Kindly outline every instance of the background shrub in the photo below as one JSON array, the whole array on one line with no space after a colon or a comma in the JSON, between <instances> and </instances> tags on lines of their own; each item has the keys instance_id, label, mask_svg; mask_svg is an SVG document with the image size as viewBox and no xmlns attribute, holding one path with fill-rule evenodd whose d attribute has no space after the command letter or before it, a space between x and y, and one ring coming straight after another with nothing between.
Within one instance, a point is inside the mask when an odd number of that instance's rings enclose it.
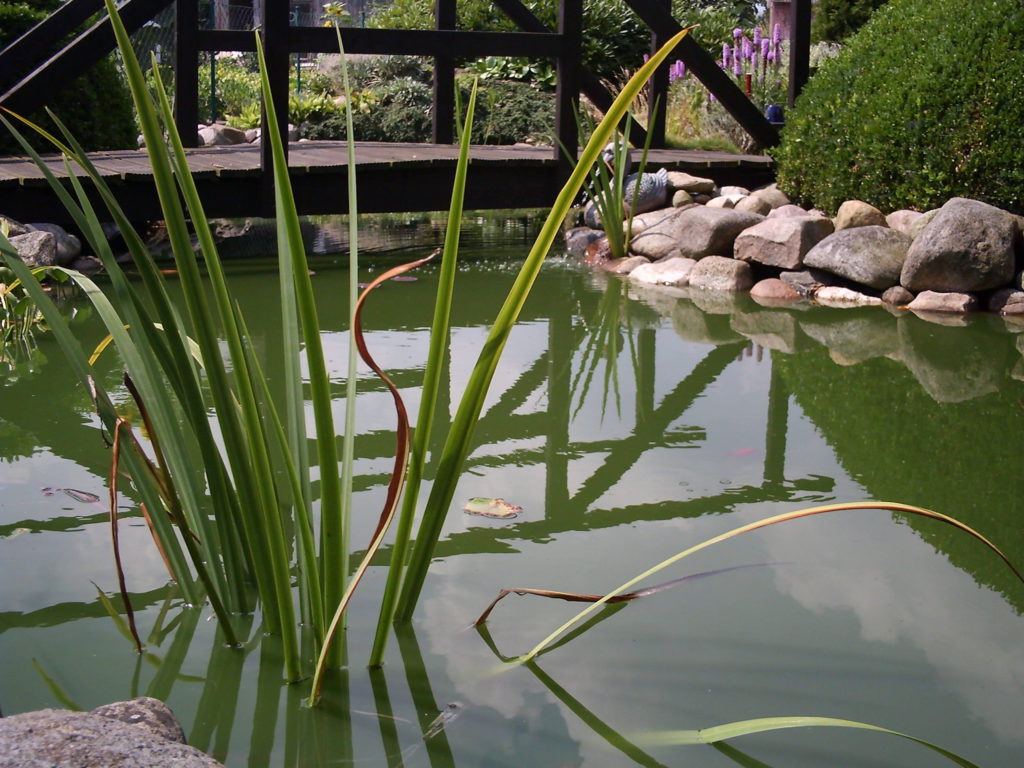
<instances>
[{"instance_id":1,"label":"background shrub","mask_svg":"<svg viewBox=\"0 0 1024 768\"><path fill-rule=\"evenodd\" d=\"M136 143L136 131L134 115L129 92L112 57L108 57L74 80L49 100L49 106L72 131L87 150L134 148ZM60 5L59 0L28 0L13 3L0 1L0 49L16 38ZM5 130L0 135L0 154L22 154L21 148ZM43 109L26 117L52 131L58 130L43 111ZM44 140L28 136L35 147L45 151L52 151L52 147Z\"/></svg>"},{"instance_id":2,"label":"background shrub","mask_svg":"<svg viewBox=\"0 0 1024 768\"><path fill-rule=\"evenodd\" d=\"M1024 101L1018 92L1024 77L1024 15L1017 0L990 0L967 3L957 0L891 0L852 38L837 58L827 62L809 84L789 117L777 153L779 185L794 199L834 211L844 199L859 198L886 210L908 207L925 211L956 195L975 198L1018 212L1024 212Z\"/></svg>"},{"instance_id":3,"label":"background shrub","mask_svg":"<svg viewBox=\"0 0 1024 768\"><path fill-rule=\"evenodd\" d=\"M862 27L876 10L889 1L887 0L818 0L815 10L812 26L812 39L816 41L840 42Z\"/></svg>"}]
</instances>

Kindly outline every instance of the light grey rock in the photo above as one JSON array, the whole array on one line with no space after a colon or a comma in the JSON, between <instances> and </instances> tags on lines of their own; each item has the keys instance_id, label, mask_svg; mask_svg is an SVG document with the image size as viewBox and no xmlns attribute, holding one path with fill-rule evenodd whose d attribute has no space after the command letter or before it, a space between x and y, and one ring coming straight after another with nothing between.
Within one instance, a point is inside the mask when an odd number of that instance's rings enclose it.
<instances>
[{"instance_id":1,"label":"light grey rock","mask_svg":"<svg viewBox=\"0 0 1024 768\"><path fill-rule=\"evenodd\" d=\"M805 216L795 217L768 218L743 231L736 239L734 249L736 258L744 261L755 262L788 270L798 269L804 264L804 257L813 246L832 233L832 223L827 219Z\"/></svg>"},{"instance_id":2,"label":"light grey rock","mask_svg":"<svg viewBox=\"0 0 1024 768\"><path fill-rule=\"evenodd\" d=\"M25 234L29 231L25 226L14 220L0 214L0 225L6 226L7 230L6 236L9 238Z\"/></svg>"},{"instance_id":3,"label":"light grey rock","mask_svg":"<svg viewBox=\"0 0 1024 768\"><path fill-rule=\"evenodd\" d=\"M685 190L680 189L673 192L671 200L671 205L677 208L692 204L694 199L691 193Z\"/></svg>"},{"instance_id":4,"label":"light grey rock","mask_svg":"<svg viewBox=\"0 0 1024 768\"><path fill-rule=\"evenodd\" d=\"M643 215L646 217L659 217L655 220L652 218L650 225L642 232L631 239L630 250L636 254L645 256L652 260L657 260L667 256L679 247L679 239L680 235L677 223L678 219L684 214L700 207L695 206L691 208L679 208L665 211L663 216L657 216L661 211Z\"/></svg>"},{"instance_id":5,"label":"light grey rock","mask_svg":"<svg viewBox=\"0 0 1024 768\"><path fill-rule=\"evenodd\" d=\"M713 192L716 186L714 180L707 178L694 176L687 173L675 171L668 172L668 181L669 187L673 190L683 190L692 194L707 194Z\"/></svg>"},{"instance_id":6,"label":"light grey rock","mask_svg":"<svg viewBox=\"0 0 1024 768\"><path fill-rule=\"evenodd\" d=\"M732 256L734 240L744 230L762 221L764 217L753 213L698 206L681 211L677 218L673 219L672 230L682 255L692 258L699 259L709 255Z\"/></svg>"},{"instance_id":7,"label":"light grey rock","mask_svg":"<svg viewBox=\"0 0 1024 768\"><path fill-rule=\"evenodd\" d=\"M786 204L773 209L768 215L767 213L768 218L797 217L805 217L810 214L807 210L799 206L791 204Z\"/></svg>"},{"instance_id":8,"label":"light grey rock","mask_svg":"<svg viewBox=\"0 0 1024 768\"><path fill-rule=\"evenodd\" d=\"M931 209L915 219L911 222L909 234L912 239L916 239L923 229L937 216L940 209Z\"/></svg>"},{"instance_id":9,"label":"light grey rock","mask_svg":"<svg viewBox=\"0 0 1024 768\"><path fill-rule=\"evenodd\" d=\"M203 127L198 131L204 146L215 146L230 145L248 143L245 131L231 126L220 123L214 123Z\"/></svg>"},{"instance_id":10,"label":"light grey rock","mask_svg":"<svg viewBox=\"0 0 1024 768\"><path fill-rule=\"evenodd\" d=\"M121 705L109 705L92 712L78 712L51 709L15 715L0 719L0 763L6 768L195 768L220 768L220 764L199 750L184 744L180 728L169 709L154 700L135 700Z\"/></svg>"},{"instance_id":11,"label":"light grey rock","mask_svg":"<svg viewBox=\"0 0 1024 768\"><path fill-rule=\"evenodd\" d=\"M579 258L583 256L588 245L598 239L604 236L604 232L600 230L587 227L576 227L569 230L565 233L566 249L567 255L575 258Z\"/></svg>"},{"instance_id":12,"label":"light grey rock","mask_svg":"<svg viewBox=\"0 0 1024 768\"><path fill-rule=\"evenodd\" d=\"M803 295L794 287L788 283L778 278L769 278L758 281L750 290L750 295L753 300L764 306L774 306L788 304L802 299Z\"/></svg>"},{"instance_id":13,"label":"light grey rock","mask_svg":"<svg viewBox=\"0 0 1024 768\"><path fill-rule=\"evenodd\" d=\"M814 291L813 298L814 302L820 305L838 308L844 308L860 306L879 306L883 303L880 298L872 296L841 286L823 286Z\"/></svg>"},{"instance_id":14,"label":"light grey rock","mask_svg":"<svg viewBox=\"0 0 1024 768\"><path fill-rule=\"evenodd\" d=\"M914 294L901 286L897 285L890 288L883 292L881 297L884 304L897 306L904 306L910 303L914 298Z\"/></svg>"},{"instance_id":15,"label":"light grey rock","mask_svg":"<svg viewBox=\"0 0 1024 768\"><path fill-rule=\"evenodd\" d=\"M857 227L872 226L888 227L884 214L877 208L865 202L857 200L848 200L841 204L834 221L836 231Z\"/></svg>"},{"instance_id":16,"label":"light grey rock","mask_svg":"<svg viewBox=\"0 0 1024 768\"><path fill-rule=\"evenodd\" d=\"M36 231L10 238L9 241L24 263L32 268L53 266L57 265L57 239L52 233L43 231Z\"/></svg>"},{"instance_id":17,"label":"light grey rock","mask_svg":"<svg viewBox=\"0 0 1024 768\"><path fill-rule=\"evenodd\" d=\"M82 248L79 238L69 233L63 228L58 225L50 223L31 223L24 226L30 231L40 231L49 232L56 237L56 250L55 259L58 266L68 266L81 254Z\"/></svg>"},{"instance_id":18,"label":"light grey rock","mask_svg":"<svg viewBox=\"0 0 1024 768\"><path fill-rule=\"evenodd\" d=\"M259 140L261 136L261 128L257 127L255 128L247 129L245 132L245 139L247 143L253 143Z\"/></svg>"},{"instance_id":19,"label":"light grey rock","mask_svg":"<svg viewBox=\"0 0 1024 768\"><path fill-rule=\"evenodd\" d=\"M673 208L666 208L643 213L632 217L631 232L633 236L639 235L646 231L659 226L672 218L678 212Z\"/></svg>"},{"instance_id":20,"label":"light grey rock","mask_svg":"<svg viewBox=\"0 0 1024 768\"><path fill-rule=\"evenodd\" d=\"M601 265L602 269L610 273L615 274L628 275L635 269L643 265L649 265L650 261L645 257L637 255L633 255L619 259L615 259L608 261Z\"/></svg>"},{"instance_id":21,"label":"light grey rock","mask_svg":"<svg viewBox=\"0 0 1024 768\"><path fill-rule=\"evenodd\" d=\"M601 218L597 207L591 199L584 207L583 216L584 225L589 228L594 229L603 229Z\"/></svg>"},{"instance_id":22,"label":"light grey rock","mask_svg":"<svg viewBox=\"0 0 1024 768\"><path fill-rule=\"evenodd\" d=\"M709 202L705 205L710 208L729 209L733 209L737 203L731 196L720 196L708 201Z\"/></svg>"},{"instance_id":23,"label":"light grey rock","mask_svg":"<svg viewBox=\"0 0 1024 768\"><path fill-rule=\"evenodd\" d=\"M824 270L860 284L883 290L899 283L902 269L911 243L909 236L886 227L872 225L849 228L838 231L817 243L805 256L803 262L808 266Z\"/></svg>"},{"instance_id":24,"label":"light grey rock","mask_svg":"<svg viewBox=\"0 0 1024 768\"><path fill-rule=\"evenodd\" d=\"M977 300L973 295L959 292L940 292L925 290L918 294L907 306L910 311L931 312L965 313L975 309L977 305Z\"/></svg>"},{"instance_id":25,"label":"light grey rock","mask_svg":"<svg viewBox=\"0 0 1024 768\"><path fill-rule=\"evenodd\" d=\"M754 190L751 194L751 196L767 202L773 210L790 204L789 198L774 184Z\"/></svg>"},{"instance_id":26,"label":"light grey rock","mask_svg":"<svg viewBox=\"0 0 1024 768\"><path fill-rule=\"evenodd\" d=\"M885 217L886 223L890 228L904 233L910 235L913 223L923 215L921 212L903 209L892 212Z\"/></svg>"},{"instance_id":27,"label":"light grey rock","mask_svg":"<svg viewBox=\"0 0 1024 768\"><path fill-rule=\"evenodd\" d=\"M695 260L683 257L670 257L651 263L638 266L629 273L629 280L649 284L685 286L692 270L697 263Z\"/></svg>"},{"instance_id":28,"label":"light grey rock","mask_svg":"<svg viewBox=\"0 0 1024 768\"><path fill-rule=\"evenodd\" d=\"M744 187L736 185L727 185L719 188L719 195L724 196L735 196L744 197L751 194L750 190Z\"/></svg>"},{"instance_id":29,"label":"light grey rock","mask_svg":"<svg viewBox=\"0 0 1024 768\"><path fill-rule=\"evenodd\" d=\"M753 195L749 195L742 198L735 204L734 209L740 211L746 211L762 215L766 215L771 212L772 208L770 204L765 200L759 197Z\"/></svg>"},{"instance_id":30,"label":"light grey rock","mask_svg":"<svg viewBox=\"0 0 1024 768\"><path fill-rule=\"evenodd\" d=\"M1019 230L1013 215L983 202L961 198L953 198L945 204L915 239L908 252L899 282L911 291L972 292L1005 286L1014 278L1015 247L1019 237Z\"/></svg>"},{"instance_id":31,"label":"light grey rock","mask_svg":"<svg viewBox=\"0 0 1024 768\"><path fill-rule=\"evenodd\" d=\"M722 256L707 256L696 263L689 274L689 284L691 288L701 290L726 291L748 291L753 286L753 279L750 267L748 263Z\"/></svg>"}]
</instances>

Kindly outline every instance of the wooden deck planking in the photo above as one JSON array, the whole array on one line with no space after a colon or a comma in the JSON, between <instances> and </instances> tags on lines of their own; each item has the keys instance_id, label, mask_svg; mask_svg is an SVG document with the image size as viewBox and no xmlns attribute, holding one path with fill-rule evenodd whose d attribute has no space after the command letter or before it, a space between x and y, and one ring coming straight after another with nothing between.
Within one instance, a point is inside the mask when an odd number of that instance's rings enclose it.
<instances>
[{"instance_id":1,"label":"wooden deck planking","mask_svg":"<svg viewBox=\"0 0 1024 768\"><path fill-rule=\"evenodd\" d=\"M451 145L358 142L355 159L361 173L360 206L365 212L444 210L459 147ZM466 208L542 207L551 203L560 186L554 151L550 147L473 145ZM266 213L267 198L259 180L260 147L256 144L186 149L188 160L210 216L248 216ZM345 210L346 146L340 141L293 142L289 147L289 165L300 213L339 213ZM652 169L662 167L711 177L720 183L761 184L774 178L774 167L771 158L715 152L656 149L649 151L648 164ZM17 219L67 221L36 165L28 158L0 157L0 212ZM148 158L142 151L121 150L90 153L90 159L115 191L129 215L142 219L159 217ZM46 165L59 177L66 176L60 156L46 156Z\"/></svg>"}]
</instances>

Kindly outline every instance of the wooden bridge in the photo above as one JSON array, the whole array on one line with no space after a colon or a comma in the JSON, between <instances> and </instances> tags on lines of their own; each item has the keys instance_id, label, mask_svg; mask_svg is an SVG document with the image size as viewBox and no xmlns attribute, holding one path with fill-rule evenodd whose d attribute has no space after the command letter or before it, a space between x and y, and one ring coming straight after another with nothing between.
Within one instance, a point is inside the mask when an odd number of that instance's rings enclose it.
<instances>
[{"instance_id":1,"label":"wooden bridge","mask_svg":"<svg viewBox=\"0 0 1024 768\"><path fill-rule=\"evenodd\" d=\"M435 0L435 30L341 29L346 52L430 56L434 63L433 143L423 145L360 143L357 152L361 212L446 209L454 166L455 60L483 56L530 56L554 59L557 71L555 134L571 155L578 150L576 116L581 91L601 111L610 105L614 95L581 64L582 0L558 0L558 28L552 31L518 0L494 0L522 32L481 32L455 29L455 0ZM85 20L102 9L102 0L68 0L54 13L0 51L0 106L24 114L42 107L47 97L112 51L115 45L110 21L104 18L55 51ZM549 206L572 165L560 149L516 146L475 146L466 202L468 209ZM190 161L210 217L270 214L273 197L269 144L261 146L191 148ZM175 122L184 141L195 145L199 110L198 68L200 53L256 50L253 32L199 28L197 2L175 2ZM289 0L264 0L261 29L273 97L283 129L287 118L289 55L296 53L336 53L337 39L333 28L289 26ZM291 143L288 158L300 214L338 213L347 210L345 153L338 142ZM722 183L754 183L771 179L772 167L768 157L665 150L664 112L651 121L651 164L708 176ZM705 50L687 36L675 53L761 147L772 147L779 133ZM18 219L60 221L64 215L37 168L22 158L0 158L0 212ZM91 154L131 219L160 218L145 153L127 150ZM793 1L789 98L794 99L808 76L810 0ZM681 29L662 0L624 0L650 28L653 48ZM130 33L170 5L173 0L124 0L118 9ZM669 73L664 65L651 80L651 97L665 102ZM645 140L646 130L635 125L629 134L637 143ZM58 158L50 162L64 174Z\"/></svg>"}]
</instances>

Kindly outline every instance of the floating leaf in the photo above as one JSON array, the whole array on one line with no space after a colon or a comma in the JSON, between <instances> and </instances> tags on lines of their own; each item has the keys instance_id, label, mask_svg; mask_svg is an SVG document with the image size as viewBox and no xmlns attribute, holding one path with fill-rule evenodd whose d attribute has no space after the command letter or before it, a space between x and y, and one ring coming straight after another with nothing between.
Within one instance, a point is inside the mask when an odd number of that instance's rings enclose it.
<instances>
[{"instance_id":1,"label":"floating leaf","mask_svg":"<svg viewBox=\"0 0 1024 768\"><path fill-rule=\"evenodd\" d=\"M469 514L495 518L506 519L515 517L522 511L522 507L510 504L503 499L499 498L474 497L463 507L463 511Z\"/></svg>"}]
</instances>

